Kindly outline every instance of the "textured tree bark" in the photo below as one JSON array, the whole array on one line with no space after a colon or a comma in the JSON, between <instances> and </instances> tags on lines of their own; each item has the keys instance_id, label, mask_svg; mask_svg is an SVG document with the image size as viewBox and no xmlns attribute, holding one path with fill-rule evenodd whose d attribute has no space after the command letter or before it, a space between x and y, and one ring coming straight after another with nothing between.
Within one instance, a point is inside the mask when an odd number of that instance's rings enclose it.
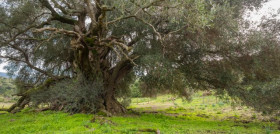
<instances>
[{"instance_id":1,"label":"textured tree bark","mask_svg":"<svg viewBox=\"0 0 280 134\"><path fill-rule=\"evenodd\" d=\"M13 104L8 110L7 108L7 112L14 113L16 113L22 110L23 108L24 110L24 108L30 101L30 99L28 97L24 96L23 96L16 102L18 103Z\"/></svg>"},{"instance_id":2,"label":"textured tree bark","mask_svg":"<svg viewBox=\"0 0 280 134\"><path fill-rule=\"evenodd\" d=\"M75 55L74 66L75 66L77 73L81 73L78 75L82 75L88 82L93 82L97 80L97 79L101 80L102 83L104 88L103 91L97 91L100 92L97 101L92 103L94 103L97 109L97 113L99 111L105 111L111 114L121 114L126 112L126 108L120 104L117 100L115 96L116 92L116 88L119 83L131 70L133 66L129 60L125 60L121 61L115 65L115 66L110 69L103 64L108 62L106 58L102 59L102 57L98 56L94 57L90 50L86 49L88 48L83 48L85 49L75 51Z\"/></svg>"},{"instance_id":3,"label":"textured tree bark","mask_svg":"<svg viewBox=\"0 0 280 134\"><path fill-rule=\"evenodd\" d=\"M125 113L126 112L126 108L119 103L115 97L114 91L115 93L114 89L110 89L109 92L105 93L104 99L104 103L106 111L107 111L113 114Z\"/></svg>"},{"instance_id":4,"label":"textured tree bark","mask_svg":"<svg viewBox=\"0 0 280 134\"><path fill-rule=\"evenodd\" d=\"M114 115L119 114L123 114L127 112L125 111L127 111L125 107L120 104L115 97L113 93L104 93L101 97L100 95L99 101L95 102L96 104L95 103L97 110L97 112L103 112L107 113L107 112Z\"/></svg>"},{"instance_id":5,"label":"textured tree bark","mask_svg":"<svg viewBox=\"0 0 280 134\"><path fill-rule=\"evenodd\" d=\"M128 57L124 58L122 57L120 61L116 62L111 61L113 49L113 45L116 39L112 38L107 38L105 31L107 27L105 24L105 20L106 12L109 11L107 8L91 4L90 1L86 1L87 8L86 6L84 13L79 15L78 21L74 25L74 31L84 36L81 38L74 37L71 46L73 48L74 54L73 66L76 71L76 73L81 75L89 82L93 82L97 80L101 80L104 88L100 93L98 99L94 102L98 112L104 110L112 114L116 114L125 113L126 109L118 102L115 95L117 91L116 87L117 87L120 81L132 70L133 65L131 62L131 58L129 61ZM86 28L85 21L86 19L87 12L92 21L90 28L87 31ZM100 5L103 2L97 1ZM56 12L51 10L54 15Z\"/></svg>"}]
</instances>

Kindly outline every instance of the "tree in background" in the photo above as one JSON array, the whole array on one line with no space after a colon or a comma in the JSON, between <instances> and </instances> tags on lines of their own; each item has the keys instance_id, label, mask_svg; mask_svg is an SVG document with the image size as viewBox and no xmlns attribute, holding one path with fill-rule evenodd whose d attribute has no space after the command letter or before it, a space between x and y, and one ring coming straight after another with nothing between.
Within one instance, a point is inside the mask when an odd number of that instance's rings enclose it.
<instances>
[{"instance_id":1,"label":"tree in background","mask_svg":"<svg viewBox=\"0 0 280 134\"><path fill-rule=\"evenodd\" d=\"M12 95L16 93L16 88L14 84L13 85L13 80L11 79L0 77L0 94L4 95L4 97L12 97Z\"/></svg>"},{"instance_id":2,"label":"tree in background","mask_svg":"<svg viewBox=\"0 0 280 134\"><path fill-rule=\"evenodd\" d=\"M16 84L21 91L17 94L23 97L7 111L17 112L27 104L38 106L42 104L49 104L50 108L56 110L65 110L69 112L87 112L106 111L113 114L125 113L126 109L118 102L116 98L125 98L129 93L129 85L137 79L141 88L141 93L150 96L154 96L159 93L173 93L189 99L193 91L215 89L222 94L226 93L241 100L245 103L258 109L263 110L260 106L264 104L267 111L279 110L279 99L278 77L279 73L279 44L277 32L269 30L273 25L253 31L243 31L245 26L242 16L247 9L254 7L259 7L264 0L238 0L234 1L216 0L209 1L201 0L87 0L80 1L74 0L27 0L23 1L13 0L7 0L1 3L0 36L0 58L9 62L8 69L9 73L17 75ZM276 84L273 87L270 83Z\"/></svg>"}]
</instances>

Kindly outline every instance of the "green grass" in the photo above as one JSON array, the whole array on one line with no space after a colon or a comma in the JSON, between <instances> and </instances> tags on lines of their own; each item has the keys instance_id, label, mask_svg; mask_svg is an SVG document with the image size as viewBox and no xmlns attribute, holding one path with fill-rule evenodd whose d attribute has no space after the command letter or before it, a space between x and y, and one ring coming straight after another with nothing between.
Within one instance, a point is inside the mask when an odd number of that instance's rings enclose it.
<instances>
[{"instance_id":1,"label":"green grass","mask_svg":"<svg viewBox=\"0 0 280 134\"><path fill-rule=\"evenodd\" d=\"M127 134L146 133L139 131L148 129L155 130L159 130L163 134L217 134L221 133L228 134L280 134L280 130L277 130L277 126L273 123L263 121L264 117L248 108L245 107L233 108L229 104L210 96L203 98L208 100L203 102L200 96L195 97L194 100L190 103L177 99L173 101L169 101L171 96L162 96L152 99L133 99L130 108L140 113L136 114L131 112L124 116L104 117L100 117L89 114L78 114L70 115L66 113L49 111L41 112L33 112L27 109L22 112L15 114L0 114L0 134L92 134L102 134L106 133L111 134Z\"/></svg>"},{"instance_id":2,"label":"green grass","mask_svg":"<svg viewBox=\"0 0 280 134\"><path fill-rule=\"evenodd\" d=\"M100 134L107 133L129 133L133 134L139 132L136 130L143 129L158 129L161 133L166 134L172 134L191 133L189 134L200 133L202 134L207 133L230 133L234 134L251 133L257 133L262 134L268 132L275 133L279 133L279 131L274 131L272 124L268 123L250 123L246 124L240 123L236 123L232 121L218 121L210 120L203 118L192 118L181 116L176 117L168 116L160 114L147 114L135 115L131 114L130 116L122 117L123 116L115 117L107 117L105 120L99 119L93 123L90 122L94 115L80 114L70 115L66 113L46 111L46 112L35 113L33 112L23 112L15 114L10 114L0 115L0 134L31 134L35 133L46 134L50 133L51 134L71 134L96 133Z\"/></svg>"},{"instance_id":3,"label":"green grass","mask_svg":"<svg viewBox=\"0 0 280 134\"><path fill-rule=\"evenodd\" d=\"M214 96L204 96L198 95L201 93L197 93L190 103L189 101L184 100L179 98L172 101L171 98L175 98L174 97L170 95L160 96L156 98L151 99L145 98L144 99L140 98L141 99L137 98L132 99L132 102L129 108L139 111L152 111L150 112L157 111L167 113L179 114L180 115L186 114L205 115L209 117L210 118L217 120L228 120L229 118L233 118L236 120L240 119L249 121L256 120L254 121L263 120L269 120L268 117L263 116L261 113L256 112L252 109L245 106L240 106L242 105L235 104L235 107L233 107L231 102L224 100L218 98Z\"/></svg>"},{"instance_id":4,"label":"green grass","mask_svg":"<svg viewBox=\"0 0 280 134\"><path fill-rule=\"evenodd\" d=\"M15 114L8 114L0 115L0 133L3 134L19 134L40 133L63 133L82 132L86 132L88 129L83 125L88 122L91 116L91 115L80 114L76 114L72 116L69 116L68 114L60 112L52 112L48 111L46 112L37 113L29 112L23 112Z\"/></svg>"}]
</instances>

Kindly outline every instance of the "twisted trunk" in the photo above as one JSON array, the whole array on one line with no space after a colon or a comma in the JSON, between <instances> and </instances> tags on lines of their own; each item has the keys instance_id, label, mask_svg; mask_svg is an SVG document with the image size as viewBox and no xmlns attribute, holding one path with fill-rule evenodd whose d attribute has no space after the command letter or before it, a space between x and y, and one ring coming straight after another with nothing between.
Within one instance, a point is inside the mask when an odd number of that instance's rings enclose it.
<instances>
[{"instance_id":1,"label":"twisted trunk","mask_svg":"<svg viewBox=\"0 0 280 134\"><path fill-rule=\"evenodd\" d=\"M100 96L97 102L95 102L96 104L97 112L102 111L102 112L105 111L110 113L111 114L119 114L126 113L126 108L119 103L116 98L113 92L108 92L106 93L102 93L104 94Z\"/></svg>"},{"instance_id":2,"label":"twisted trunk","mask_svg":"<svg viewBox=\"0 0 280 134\"><path fill-rule=\"evenodd\" d=\"M111 67L111 65L106 57L110 49L106 48L102 48L98 51L99 53L98 54L94 54L89 48L85 47L85 48L75 51L75 59L73 65L74 66L77 73L78 74L83 76L89 82L93 82L97 80L97 79L101 79L104 89L99 93L98 98L94 103L97 109L97 111L104 111L108 112L112 114L119 114L124 113L126 112L126 108L119 103L115 95L117 92L117 87L121 80L132 70L133 66L133 64L131 64L130 60L127 59L119 61L114 67ZM93 90L97 90L99 89L95 89Z\"/></svg>"},{"instance_id":3,"label":"twisted trunk","mask_svg":"<svg viewBox=\"0 0 280 134\"><path fill-rule=\"evenodd\" d=\"M98 98L94 103L97 109L97 111L104 110L113 114L124 113L127 111L117 100L115 95L117 91L117 87L121 80L131 71L133 66L130 60L126 58L121 57L117 54L113 55L112 53L115 53L113 46L115 39L106 37L107 35L106 33L107 25L105 25L106 20L105 16L107 11L110 11L106 8L97 6L98 5L91 5L90 1L86 1L86 7L84 13L80 14L76 23L74 23L74 31L82 35L87 35L80 38L73 38L73 42L71 44L71 48L77 48L73 50L74 54L73 67L77 74L81 75L89 82L93 82L97 80L101 80L103 85L104 89L99 93ZM92 21L90 27L87 32L85 22L87 14L89 15ZM116 58L116 55L118 55L117 57L122 59L119 61L111 61L111 58ZM97 3L102 4L100 1ZM98 90L97 88L92 90Z\"/></svg>"}]
</instances>

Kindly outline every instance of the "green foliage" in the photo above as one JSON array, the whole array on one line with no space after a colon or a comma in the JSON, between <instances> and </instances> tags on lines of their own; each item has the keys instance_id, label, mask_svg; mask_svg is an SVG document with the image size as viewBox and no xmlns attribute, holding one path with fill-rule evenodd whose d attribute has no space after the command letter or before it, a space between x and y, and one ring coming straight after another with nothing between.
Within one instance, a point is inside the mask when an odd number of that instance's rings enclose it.
<instances>
[{"instance_id":1,"label":"green foliage","mask_svg":"<svg viewBox=\"0 0 280 134\"><path fill-rule=\"evenodd\" d=\"M239 90L234 89L230 89L229 91L230 95L236 97L241 100L242 100L243 104L253 107L257 110L265 113L266 114L271 114L274 112L275 112L279 111L279 107L280 103L278 100L280 96L279 97L280 90L279 79L277 79L270 82L263 83L265 82L259 82L251 83L243 88L239 88Z\"/></svg>"},{"instance_id":2,"label":"green foliage","mask_svg":"<svg viewBox=\"0 0 280 134\"><path fill-rule=\"evenodd\" d=\"M142 95L140 89L140 83L138 79L136 80L135 81L135 82L130 85L131 95L131 97L135 98L143 96Z\"/></svg>"},{"instance_id":3,"label":"green foliage","mask_svg":"<svg viewBox=\"0 0 280 134\"><path fill-rule=\"evenodd\" d=\"M48 0L31 1L31 0L24 1L9 0L0 5L0 31L0 54L5 54L4 58L9 61L8 70L11 74L17 74L18 86L22 94L30 88L36 89L37 93L32 93L31 99L36 105L59 100L59 105L67 103L67 111L78 105L82 102L88 109L92 110L94 99L100 91L105 93L109 90L126 106L130 101L129 96L139 96L140 93L145 96L155 97L159 94L171 93L190 100L194 91L214 89L221 95L229 95L238 100L261 111L279 112L279 90L278 85L280 61L279 34L279 23L272 21L264 21L264 25L256 29L244 31L242 16L247 9L253 7L259 7L265 0L213 0L209 1L205 0L153 0L108 0L98 5L96 1L92 3L95 12L79 11L88 5L83 1L73 1L57 0L57 3L48 4ZM46 88L44 84L50 77L68 77L72 80L59 82ZM42 27L56 28L42 32L33 32ZM86 18L91 16L93 21L99 21L87 25ZM81 73L86 80L78 80ZM112 89L105 89L109 84ZM105 7L110 10L105 12ZM48 19L49 23L43 23ZM137 79L136 83L132 84Z\"/></svg>"},{"instance_id":4,"label":"green foliage","mask_svg":"<svg viewBox=\"0 0 280 134\"><path fill-rule=\"evenodd\" d=\"M1 94L5 96L10 97L14 94L16 93L16 88L14 84L12 79L4 78L0 77L0 94Z\"/></svg>"},{"instance_id":5,"label":"green foliage","mask_svg":"<svg viewBox=\"0 0 280 134\"><path fill-rule=\"evenodd\" d=\"M38 107L36 106L43 105L51 105L50 107L54 109L61 110L63 110L71 113L84 112L90 113L91 112L95 112L96 110L96 103L92 103L97 101L99 93L102 91L103 86L100 82L96 81L95 83L87 83L84 79L80 77L80 78L76 80L68 79L62 80L53 84L46 86L46 85L33 91L29 92L31 90L28 90L30 98L33 103L32 105Z\"/></svg>"}]
</instances>

